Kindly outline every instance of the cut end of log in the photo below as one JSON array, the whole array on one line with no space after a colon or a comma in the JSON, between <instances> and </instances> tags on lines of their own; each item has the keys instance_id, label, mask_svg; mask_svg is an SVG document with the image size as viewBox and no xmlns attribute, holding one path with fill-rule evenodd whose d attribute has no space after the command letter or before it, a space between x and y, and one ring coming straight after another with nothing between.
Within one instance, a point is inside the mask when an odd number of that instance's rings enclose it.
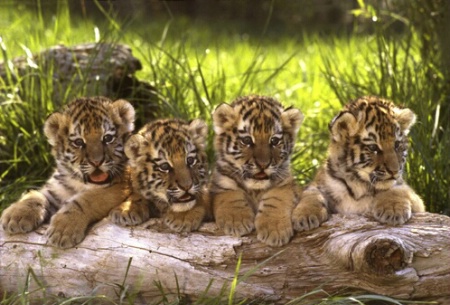
<instances>
[{"instance_id":1,"label":"cut end of log","mask_svg":"<svg viewBox=\"0 0 450 305\"><path fill-rule=\"evenodd\" d=\"M373 222L361 222L361 218L348 217L346 224L347 234L340 234L328 239L325 244L326 252L330 258L336 260L343 267L348 270L373 275L383 276L394 274L398 271L405 269L412 261L413 253L402 239L391 232L397 232L408 233L409 229L405 226L402 227L392 228Z\"/></svg>"},{"instance_id":2,"label":"cut end of log","mask_svg":"<svg viewBox=\"0 0 450 305\"><path fill-rule=\"evenodd\" d=\"M371 243L367 245L364 255L365 261L371 270L376 273L381 275L384 274L392 274L398 271L403 269L407 266L409 262L409 258L407 257L405 249L394 240L392 239L380 238L382 239L374 239Z\"/></svg>"}]
</instances>

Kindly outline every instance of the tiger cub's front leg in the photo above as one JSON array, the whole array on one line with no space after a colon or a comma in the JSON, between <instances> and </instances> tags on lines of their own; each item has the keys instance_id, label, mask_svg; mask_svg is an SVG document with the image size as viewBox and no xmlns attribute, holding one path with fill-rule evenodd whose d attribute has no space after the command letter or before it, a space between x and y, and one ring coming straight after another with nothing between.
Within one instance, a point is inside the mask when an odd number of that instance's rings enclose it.
<instances>
[{"instance_id":1,"label":"tiger cub's front leg","mask_svg":"<svg viewBox=\"0 0 450 305\"><path fill-rule=\"evenodd\" d=\"M292 216L292 221L295 231L308 231L318 227L327 220L329 215L327 205L328 207L327 201L323 195L320 191L315 185L311 185L305 189L301 195L300 201L293 211Z\"/></svg>"},{"instance_id":2,"label":"tiger cub's front leg","mask_svg":"<svg viewBox=\"0 0 450 305\"><path fill-rule=\"evenodd\" d=\"M255 225L258 239L263 242L271 246L281 246L287 244L293 235L293 229L291 219L292 211L297 198L295 191L295 186L290 185L279 188L275 188L268 191L263 195L259 203L259 206L255 221Z\"/></svg>"},{"instance_id":3,"label":"tiger cub's front leg","mask_svg":"<svg viewBox=\"0 0 450 305\"><path fill-rule=\"evenodd\" d=\"M380 192L374 196L374 202L373 215L379 222L391 225L402 225L410 219L413 213L420 212L424 212L425 208L422 200L408 185L399 185L401 186L396 186L388 190Z\"/></svg>"},{"instance_id":4,"label":"tiger cub's front leg","mask_svg":"<svg viewBox=\"0 0 450 305\"><path fill-rule=\"evenodd\" d=\"M86 235L86 232L90 224L100 220L107 216L111 209L115 207L125 200L127 196L122 185L118 184L104 189L101 193L94 189L86 191L69 199L61 209L52 217L46 233L48 237L48 243L61 248L68 248L73 247L82 241Z\"/></svg>"},{"instance_id":5,"label":"tiger cub's front leg","mask_svg":"<svg viewBox=\"0 0 450 305\"><path fill-rule=\"evenodd\" d=\"M214 215L217 225L228 235L240 236L245 235L253 231L254 225L255 213L249 205L245 195L242 191L226 191L213 195L213 203Z\"/></svg>"},{"instance_id":6,"label":"tiger cub's front leg","mask_svg":"<svg viewBox=\"0 0 450 305\"><path fill-rule=\"evenodd\" d=\"M164 219L164 223L172 230L178 232L190 232L198 229L203 221L206 211L204 207L200 205L196 204L193 208L187 211L178 212L170 210L165 213Z\"/></svg>"},{"instance_id":7,"label":"tiger cub's front leg","mask_svg":"<svg viewBox=\"0 0 450 305\"><path fill-rule=\"evenodd\" d=\"M3 229L9 233L24 233L32 231L39 227L45 220L48 216L48 200L43 194L37 191L30 191L21 198L21 199L4 210L1 219Z\"/></svg>"},{"instance_id":8,"label":"tiger cub's front leg","mask_svg":"<svg viewBox=\"0 0 450 305\"><path fill-rule=\"evenodd\" d=\"M127 200L118 206L111 210L110 215L111 220L115 223L122 226L133 226L138 225L146 221L150 218L150 210L148 201L139 195L140 194L133 193Z\"/></svg>"},{"instance_id":9,"label":"tiger cub's front leg","mask_svg":"<svg viewBox=\"0 0 450 305\"><path fill-rule=\"evenodd\" d=\"M209 194L206 190L201 191L197 197L196 204L190 210L184 211L175 211L172 206L165 214L164 217L164 221L167 226L172 230L178 232L189 232L197 230L205 219L209 219L211 216L211 205L210 201Z\"/></svg>"},{"instance_id":10,"label":"tiger cub's front leg","mask_svg":"<svg viewBox=\"0 0 450 305\"><path fill-rule=\"evenodd\" d=\"M81 242L84 238L89 224L89 221L85 215L83 215L83 210L89 206L80 200L74 200L69 202L52 217L50 224L46 232L49 244L62 248L70 248Z\"/></svg>"}]
</instances>

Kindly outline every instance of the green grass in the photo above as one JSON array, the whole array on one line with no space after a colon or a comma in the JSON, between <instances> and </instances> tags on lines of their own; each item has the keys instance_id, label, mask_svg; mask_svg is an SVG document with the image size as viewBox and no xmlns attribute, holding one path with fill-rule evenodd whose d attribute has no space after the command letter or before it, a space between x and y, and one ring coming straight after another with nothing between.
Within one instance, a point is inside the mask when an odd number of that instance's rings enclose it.
<instances>
[{"instance_id":1,"label":"green grass","mask_svg":"<svg viewBox=\"0 0 450 305\"><path fill-rule=\"evenodd\" d=\"M201 23L195 23L183 18L176 19L162 18L146 25L144 30L137 24L129 23L119 26L115 23L96 24L90 20L74 21L63 8L59 7L57 18L45 18L25 10L7 14L6 19L10 26L2 37L4 49L3 58L7 60L20 55L25 55L27 50L35 52L59 43L70 45L96 40L95 31L100 32L100 40L126 43L132 47L134 55L140 59L144 68L136 74L139 79L146 80L156 87L165 101L161 103L162 115L186 118L201 117L210 123L210 114L218 103L231 101L239 96L253 93L274 96L287 106L294 105L304 112L306 119L299 136L298 151L294 158L299 179L303 184L311 179L317 166L324 156L328 139L326 126L339 105L338 101L323 77L320 50L329 47L327 42L302 34L292 37L279 37L275 42L266 37L263 30L260 34L251 36L225 24L209 27ZM36 84L30 83L32 95L21 100L10 92L2 99L0 123L5 129L0 131L0 142L5 148L0 153L2 174L0 184L0 200L3 208L32 183L33 187L43 182L48 175L52 164L48 146L40 131L47 114L59 107L51 99L51 84L45 84L50 89L34 96ZM210 144L209 152L210 160L214 161ZM44 71L35 71L45 79ZM24 37L20 41L14 37ZM65 104L66 100L57 103Z\"/></svg>"},{"instance_id":2,"label":"green grass","mask_svg":"<svg viewBox=\"0 0 450 305\"><path fill-rule=\"evenodd\" d=\"M308 183L325 157L328 140L328 123L344 103L361 95L376 94L392 99L399 104L411 107L420 117L411 133L412 145L408 161L407 180L425 200L429 211L450 214L450 166L447 155L450 150L449 121L450 114L443 110L449 91L442 85L448 81L436 62L421 56L422 41L413 27L400 34L384 36L385 24L377 24L371 34L322 36L301 31L284 35L273 35L269 18L263 28L249 32L239 24L222 22L212 24L163 14L156 19L142 23L138 20L119 21L112 12L97 20L72 17L66 1L57 1L54 17L45 10L29 11L25 5L14 5L14 9L0 9L1 58L5 61L61 43L71 45L99 40L125 43L132 47L134 55L141 60L144 69L136 74L139 79L148 81L157 88L160 96L161 116L173 116L185 118L201 117L211 124L211 113L217 104L231 101L239 96L254 93L273 96L287 106L293 105L301 109L306 118L299 134L297 148L293 158L295 172L301 185ZM49 175L53 164L46 141L41 131L45 117L68 100L51 101L52 85L46 71L38 70L34 72L44 81L39 88L33 77L25 83L29 93L22 99L17 95L16 86L0 81L0 211L16 199L26 189L39 187ZM24 304L23 295L5 296L0 304ZM321 296L322 304L343 304L350 299ZM228 302L230 295L224 294L210 304ZM90 298L73 300L72 304L89 303ZM435 75L434 86L430 86L430 70ZM383 12L365 11L369 18ZM209 144L209 160L213 162L213 152ZM362 297L356 304L368 301Z\"/></svg>"},{"instance_id":3,"label":"green grass","mask_svg":"<svg viewBox=\"0 0 450 305\"><path fill-rule=\"evenodd\" d=\"M342 46L342 40L333 41L338 52L332 52L326 51L322 53L325 66L325 75L329 84L342 104L354 98L371 92L373 94L387 97L400 105L411 108L418 115L417 123L411 130L411 147L406 172L406 178L408 182L424 200L428 211L440 213L450 214L450 162L447 155L450 148L450 137L448 137L450 112L444 105L448 104L449 88L448 76L438 66L442 65L439 52L421 57L424 41L420 40L428 33L422 35L411 26L401 34L388 35L393 19L397 20L398 16L393 17L391 12L373 9L363 11L371 20L375 16L382 21L374 24L374 35L368 37L364 48L354 39L347 41L346 45ZM420 2L412 1L411 5L418 10L427 5ZM354 55L352 60L342 60L346 56L341 53L342 49ZM407 25L413 23L402 19L401 21ZM432 22L432 18L425 22Z\"/></svg>"}]
</instances>

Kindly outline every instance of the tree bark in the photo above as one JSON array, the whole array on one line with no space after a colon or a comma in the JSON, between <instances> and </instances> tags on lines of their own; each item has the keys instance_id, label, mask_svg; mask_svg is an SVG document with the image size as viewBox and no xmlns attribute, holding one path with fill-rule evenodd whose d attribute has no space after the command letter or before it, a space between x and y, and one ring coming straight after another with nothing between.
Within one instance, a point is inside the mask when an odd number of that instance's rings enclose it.
<instances>
[{"instance_id":1,"label":"tree bark","mask_svg":"<svg viewBox=\"0 0 450 305\"><path fill-rule=\"evenodd\" d=\"M125 295L134 296L140 302L153 302L162 296L161 286L166 297L196 299L203 295L216 296L222 292L227 298L240 257L239 276L234 297L251 299L260 298L281 303L313 293L308 297L318 299L331 295L344 295L368 292L400 299L417 300L450 300L450 218L444 215L421 213L415 215L407 224L397 227L388 227L365 217L334 215L319 228L309 232L297 233L289 244L280 248L272 248L257 241L254 234L240 238L224 236L213 223L204 224L198 232L180 234L168 232L156 218L138 227L124 228L115 225L105 219L93 227L84 241L76 248L63 250L47 246L43 228L29 234L9 235L0 230L0 288L5 291L29 291L30 298L66 296L104 295L115 300Z\"/></svg>"}]
</instances>

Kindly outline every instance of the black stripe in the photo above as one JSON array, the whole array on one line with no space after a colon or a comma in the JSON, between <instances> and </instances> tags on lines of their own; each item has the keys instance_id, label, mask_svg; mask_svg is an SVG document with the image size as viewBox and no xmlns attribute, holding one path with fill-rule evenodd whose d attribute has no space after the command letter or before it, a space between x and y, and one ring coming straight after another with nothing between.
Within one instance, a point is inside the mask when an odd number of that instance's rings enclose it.
<instances>
[{"instance_id":1,"label":"black stripe","mask_svg":"<svg viewBox=\"0 0 450 305\"><path fill-rule=\"evenodd\" d=\"M69 185L67 183L66 179L59 181L59 184L69 191L73 193L75 192L75 189L73 188Z\"/></svg>"},{"instance_id":2,"label":"black stripe","mask_svg":"<svg viewBox=\"0 0 450 305\"><path fill-rule=\"evenodd\" d=\"M80 211L84 213L84 211L82 207L78 201L74 200L72 202L75 206L79 208Z\"/></svg>"},{"instance_id":3,"label":"black stripe","mask_svg":"<svg viewBox=\"0 0 450 305\"><path fill-rule=\"evenodd\" d=\"M373 141L377 141L377 137L375 133L370 132L368 135L372 140L373 138Z\"/></svg>"},{"instance_id":4,"label":"black stripe","mask_svg":"<svg viewBox=\"0 0 450 305\"><path fill-rule=\"evenodd\" d=\"M252 115L254 111L253 109L249 109L243 116L242 120L245 121L251 116L249 115Z\"/></svg>"},{"instance_id":5,"label":"black stripe","mask_svg":"<svg viewBox=\"0 0 450 305\"><path fill-rule=\"evenodd\" d=\"M61 200L53 191L49 190L47 190L48 194L52 197L50 198L47 197L48 200L50 205L53 205L53 207L57 208L57 205L56 207L55 202L60 203L61 201Z\"/></svg>"},{"instance_id":6,"label":"black stripe","mask_svg":"<svg viewBox=\"0 0 450 305\"><path fill-rule=\"evenodd\" d=\"M264 198L263 201L268 200L274 200L282 202L283 201L279 198L275 197L266 197L268 198Z\"/></svg>"},{"instance_id":7,"label":"black stripe","mask_svg":"<svg viewBox=\"0 0 450 305\"><path fill-rule=\"evenodd\" d=\"M335 171L331 168L331 163L329 160L327 163L327 171L331 178L340 182L346 187L347 191L350 195L351 197L355 199L355 196L353 191L350 187L346 182L345 179L341 178L337 176Z\"/></svg>"},{"instance_id":8,"label":"black stripe","mask_svg":"<svg viewBox=\"0 0 450 305\"><path fill-rule=\"evenodd\" d=\"M273 205L269 204L265 204L262 206L266 208L277 209L277 207Z\"/></svg>"},{"instance_id":9,"label":"black stripe","mask_svg":"<svg viewBox=\"0 0 450 305\"><path fill-rule=\"evenodd\" d=\"M370 121L365 124L366 129L367 128L373 125L376 119L376 116L373 116Z\"/></svg>"}]
</instances>

